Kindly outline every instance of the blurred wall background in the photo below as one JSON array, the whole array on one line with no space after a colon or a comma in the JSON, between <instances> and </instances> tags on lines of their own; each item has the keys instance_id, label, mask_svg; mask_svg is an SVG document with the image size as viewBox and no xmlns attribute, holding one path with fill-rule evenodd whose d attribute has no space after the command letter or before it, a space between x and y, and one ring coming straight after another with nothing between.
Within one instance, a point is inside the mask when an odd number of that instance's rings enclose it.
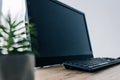
<instances>
[{"instance_id":1,"label":"blurred wall background","mask_svg":"<svg viewBox=\"0 0 120 80\"><path fill-rule=\"evenodd\" d=\"M0 12L1 14L2 6L2 0L0 0Z\"/></svg>"},{"instance_id":2,"label":"blurred wall background","mask_svg":"<svg viewBox=\"0 0 120 80\"><path fill-rule=\"evenodd\" d=\"M25 12L25 0L2 0L2 13L5 15L7 15L9 12L12 16L13 17L19 16L21 19L24 18Z\"/></svg>"}]
</instances>

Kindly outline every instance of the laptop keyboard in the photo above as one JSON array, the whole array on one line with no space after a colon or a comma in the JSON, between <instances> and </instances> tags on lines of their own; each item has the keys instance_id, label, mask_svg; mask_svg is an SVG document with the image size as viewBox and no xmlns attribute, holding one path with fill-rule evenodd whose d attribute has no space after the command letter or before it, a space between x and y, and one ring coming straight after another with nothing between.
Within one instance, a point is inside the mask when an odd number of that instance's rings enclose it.
<instances>
[{"instance_id":1,"label":"laptop keyboard","mask_svg":"<svg viewBox=\"0 0 120 80\"><path fill-rule=\"evenodd\" d=\"M120 63L120 59L106 58L90 58L92 59L82 60L76 60L68 61L64 62L64 65L66 69L76 69L88 71L93 71L107 67L117 64L119 64Z\"/></svg>"}]
</instances>

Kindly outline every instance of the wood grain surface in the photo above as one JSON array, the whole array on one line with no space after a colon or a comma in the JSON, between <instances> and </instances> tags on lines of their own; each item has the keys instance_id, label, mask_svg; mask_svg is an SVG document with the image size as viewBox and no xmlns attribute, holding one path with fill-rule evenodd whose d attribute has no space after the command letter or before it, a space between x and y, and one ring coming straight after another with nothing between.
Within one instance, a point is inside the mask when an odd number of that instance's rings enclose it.
<instances>
[{"instance_id":1,"label":"wood grain surface","mask_svg":"<svg viewBox=\"0 0 120 80\"><path fill-rule=\"evenodd\" d=\"M99 71L90 73L91 72L87 72L75 70L68 70L63 67L63 65L53 65L55 66L50 66L42 68L36 68L35 71L35 80L120 80L120 65L113 66L109 68Z\"/></svg>"}]
</instances>

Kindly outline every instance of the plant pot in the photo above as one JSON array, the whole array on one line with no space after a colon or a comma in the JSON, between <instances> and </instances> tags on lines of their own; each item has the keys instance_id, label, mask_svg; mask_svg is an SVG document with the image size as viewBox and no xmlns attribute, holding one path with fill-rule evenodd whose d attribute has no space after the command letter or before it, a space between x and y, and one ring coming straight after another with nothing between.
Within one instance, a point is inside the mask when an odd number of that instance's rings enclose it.
<instances>
[{"instance_id":1,"label":"plant pot","mask_svg":"<svg viewBox=\"0 0 120 80\"><path fill-rule=\"evenodd\" d=\"M25 54L21 55L0 55L0 80L34 80L34 55L30 54Z\"/></svg>"}]
</instances>

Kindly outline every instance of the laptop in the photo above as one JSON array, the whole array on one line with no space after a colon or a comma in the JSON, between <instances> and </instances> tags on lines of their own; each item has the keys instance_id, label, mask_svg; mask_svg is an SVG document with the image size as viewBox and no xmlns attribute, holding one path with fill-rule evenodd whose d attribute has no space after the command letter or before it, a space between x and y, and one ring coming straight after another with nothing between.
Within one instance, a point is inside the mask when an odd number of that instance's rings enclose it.
<instances>
[{"instance_id":1,"label":"laptop","mask_svg":"<svg viewBox=\"0 0 120 80\"><path fill-rule=\"evenodd\" d=\"M32 35L31 34L32 45L33 49L37 50L38 54L35 55L36 61L36 67L42 67L50 65L59 64L64 64L65 68L68 69L76 69L88 71L93 71L107 67L112 65L119 64L120 62L120 60L119 59L109 58L94 58L90 40L89 36L89 32L87 28L87 24L86 20L85 15L82 11L79 11L69 6L62 3L57 0L27 0L28 12L29 17L31 18L30 22L35 24L35 29L37 34L36 36Z\"/></svg>"}]
</instances>

